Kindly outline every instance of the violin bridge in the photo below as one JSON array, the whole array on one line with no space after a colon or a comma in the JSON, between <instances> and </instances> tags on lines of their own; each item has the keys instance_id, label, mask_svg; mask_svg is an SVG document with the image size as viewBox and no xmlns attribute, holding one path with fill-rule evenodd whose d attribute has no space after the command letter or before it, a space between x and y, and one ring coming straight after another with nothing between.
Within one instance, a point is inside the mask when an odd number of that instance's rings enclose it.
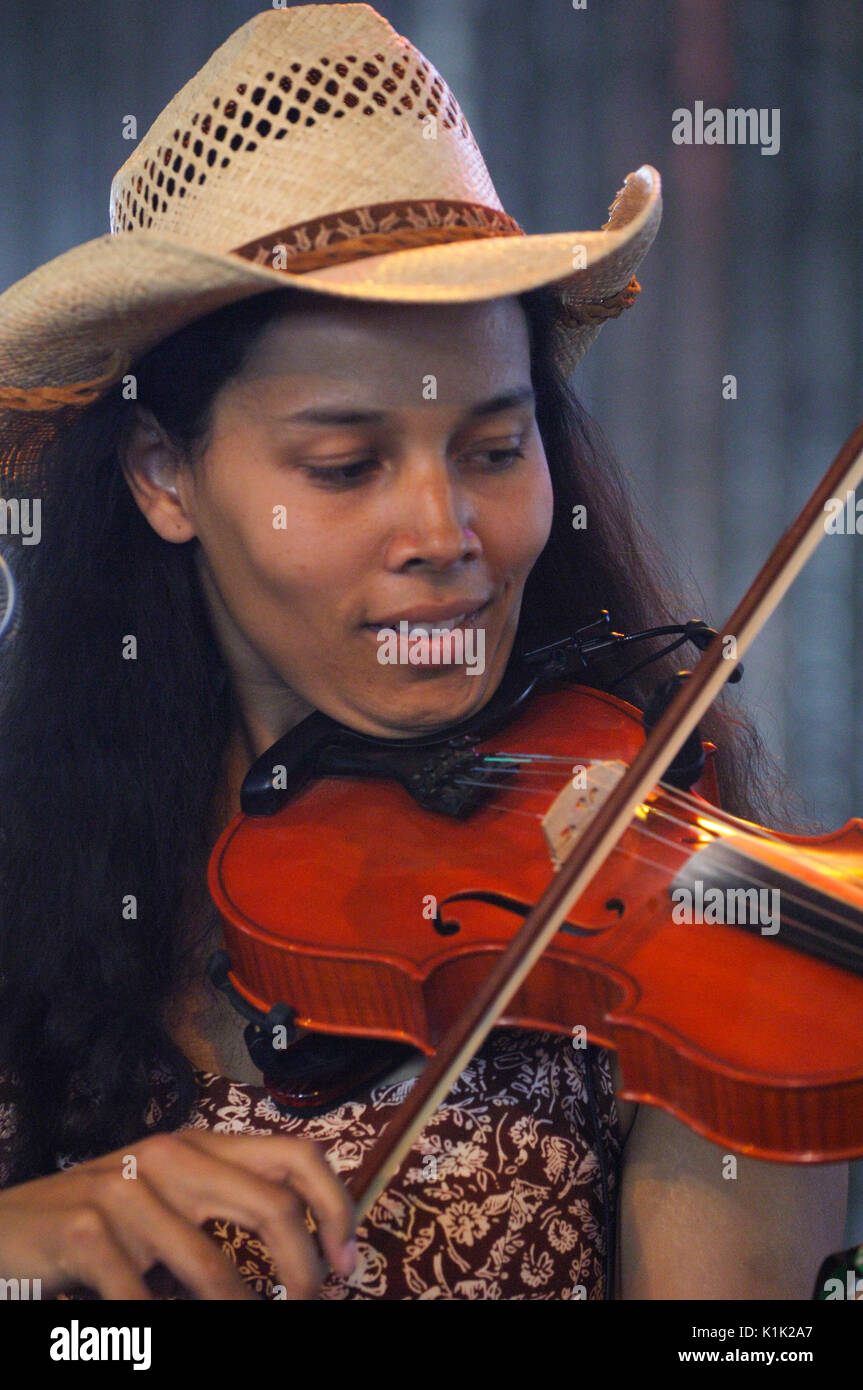
<instances>
[{"instance_id":1,"label":"violin bridge","mask_svg":"<svg viewBox=\"0 0 863 1390\"><path fill-rule=\"evenodd\" d=\"M596 761L574 769L575 774L558 795L541 821L542 827L555 871L561 867L577 840L580 833L606 799L626 770L626 764L618 760Z\"/></svg>"}]
</instances>

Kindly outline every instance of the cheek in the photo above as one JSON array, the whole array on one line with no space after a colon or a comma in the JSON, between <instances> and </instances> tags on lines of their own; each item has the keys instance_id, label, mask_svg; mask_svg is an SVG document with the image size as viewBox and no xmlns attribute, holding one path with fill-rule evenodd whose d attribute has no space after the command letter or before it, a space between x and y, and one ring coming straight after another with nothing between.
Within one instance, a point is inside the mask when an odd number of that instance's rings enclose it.
<instances>
[{"instance_id":1,"label":"cheek","mask_svg":"<svg viewBox=\"0 0 863 1390\"><path fill-rule=\"evenodd\" d=\"M504 543L511 568L525 577L544 548L551 532L554 505L551 480L544 456L536 464L520 495L507 510L505 520Z\"/></svg>"},{"instance_id":2,"label":"cheek","mask_svg":"<svg viewBox=\"0 0 863 1390\"><path fill-rule=\"evenodd\" d=\"M326 518L308 514L281 490L277 492L270 487L256 491L251 487L244 495L232 494L215 510L208 541L218 557L218 569L234 591L245 595L247 601L268 598L283 603L287 600L301 604L315 595L346 564L345 547L334 544L332 529L326 525Z\"/></svg>"}]
</instances>

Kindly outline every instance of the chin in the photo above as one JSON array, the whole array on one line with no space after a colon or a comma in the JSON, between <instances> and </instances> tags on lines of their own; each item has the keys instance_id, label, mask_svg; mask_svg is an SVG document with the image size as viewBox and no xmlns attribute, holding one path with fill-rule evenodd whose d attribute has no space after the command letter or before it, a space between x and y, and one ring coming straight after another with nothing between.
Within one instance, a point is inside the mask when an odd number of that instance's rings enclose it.
<instances>
[{"instance_id":1,"label":"chin","mask_svg":"<svg viewBox=\"0 0 863 1390\"><path fill-rule=\"evenodd\" d=\"M418 679L413 687L400 690L378 708L365 708L362 715L380 727L382 736L409 736L438 730L461 722L479 710L491 697L499 681L499 674L488 670L481 675L472 678L460 673L457 679L453 674L425 675Z\"/></svg>"}]
</instances>

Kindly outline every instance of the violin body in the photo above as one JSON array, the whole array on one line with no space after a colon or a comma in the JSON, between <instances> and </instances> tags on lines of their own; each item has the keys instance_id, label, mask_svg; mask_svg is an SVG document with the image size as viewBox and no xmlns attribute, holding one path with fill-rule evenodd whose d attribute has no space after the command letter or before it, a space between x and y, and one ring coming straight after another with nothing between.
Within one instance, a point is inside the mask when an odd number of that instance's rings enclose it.
<instances>
[{"instance_id":1,"label":"violin body","mask_svg":"<svg viewBox=\"0 0 863 1390\"><path fill-rule=\"evenodd\" d=\"M727 921L682 921L673 911L682 869L697 886L698 852L744 854L758 891L778 893L805 934L812 914L793 904L817 902L822 924L840 892L845 916L863 918L863 822L824 837L782 836L723 815L701 796L656 789L553 941L509 1002L499 1024L571 1034L576 1047L587 1039L619 1053L625 1098L660 1105L710 1139L754 1156L785 1161L835 1161L863 1156L863 975L787 944L786 920L753 931ZM502 773L500 789L462 821L425 811L400 784L379 778L324 777L303 788L276 816L236 816L215 845L209 868L209 889L222 918L232 986L263 1014L279 1001L295 1008L300 1026L318 1032L385 1038L411 1044L429 1055L556 872L541 823L558 789L591 760L630 761L645 740L640 712L614 696L559 683L534 695L504 730L478 745L478 753L545 755L559 760ZM700 786L713 795L710 766Z\"/></svg>"}]
</instances>

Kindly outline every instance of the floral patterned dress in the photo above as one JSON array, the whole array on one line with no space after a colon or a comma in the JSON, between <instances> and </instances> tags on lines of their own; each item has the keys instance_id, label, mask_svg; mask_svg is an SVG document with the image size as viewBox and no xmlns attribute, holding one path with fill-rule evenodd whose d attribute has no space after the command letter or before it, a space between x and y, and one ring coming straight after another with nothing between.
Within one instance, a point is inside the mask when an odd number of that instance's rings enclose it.
<instances>
[{"instance_id":1,"label":"floral patterned dress","mask_svg":"<svg viewBox=\"0 0 863 1390\"><path fill-rule=\"evenodd\" d=\"M604 1298L606 1233L603 1168L612 1227L616 1202L620 1136L608 1055L603 1049L574 1047L570 1038L503 1029L495 1030L461 1076L358 1231L359 1252L356 1270L347 1280L329 1275L319 1296L323 1300L559 1300ZM365 1095L319 1116L298 1118L283 1114L263 1087L197 1071L198 1097L184 1127L236 1134L278 1133L309 1138L320 1146L336 1173L348 1175L375 1143L414 1084L413 1080L378 1084ZM265 1247L255 1235L228 1221L210 1220L204 1227L235 1265L241 1278L263 1299L285 1297ZM190 1297L166 1270L158 1266L147 1278L153 1294L163 1298ZM156 1087L147 1123L155 1125L171 1098L164 1077ZM13 1111L0 1094L0 1163L3 1135L10 1132ZM588 1089L588 1067L593 1079L595 1134Z\"/></svg>"}]
</instances>

